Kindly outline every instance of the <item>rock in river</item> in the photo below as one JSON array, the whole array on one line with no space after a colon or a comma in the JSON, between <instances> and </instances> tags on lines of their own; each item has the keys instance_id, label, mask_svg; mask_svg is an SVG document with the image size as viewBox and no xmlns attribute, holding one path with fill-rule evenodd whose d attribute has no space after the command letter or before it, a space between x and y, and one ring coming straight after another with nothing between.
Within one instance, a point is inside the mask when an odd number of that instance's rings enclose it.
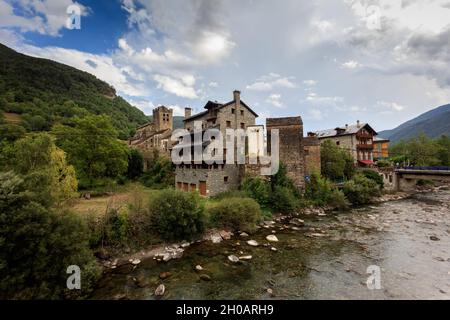
<instances>
[{"instance_id":1,"label":"rock in river","mask_svg":"<svg viewBox=\"0 0 450 320\"><path fill-rule=\"evenodd\" d=\"M266 239L271 242L276 242L280 241L278 239L275 235L270 235L266 236Z\"/></svg>"},{"instance_id":2,"label":"rock in river","mask_svg":"<svg viewBox=\"0 0 450 320\"><path fill-rule=\"evenodd\" d=\"M245 256L241 256L240 255L239 260L251 260L252 258L252 256L251 255L247 255Z\"/></svg>"},{"instance_id":3,"label":"rock in river","mask_svg":"<svg viewBox=\"0 0 450 320\"><path fill-rule=\"evenodd\" d=\"M247 240L247 244L251 246L255 246L255 247L259 245L257 241L253 240L249 240L248 242Z\"/></svg>"},{"instance_id":4,"label":"rock in river","mask_svg":"<svg viewBox=\"0 0 450 320\"><path fill-rule=\"evenodd\" d=\"M228 258L228 260L234 263L235 263L239 262L239 258L237 256L233 255L229 255Z\"/></svg>"},{"instance_id":5,"label":"rock in river","mask_svg":"<svg viewBox=\"0 0 450 320\"><path fill-rule=\"evenodd\" d=\"M169 272L163 272L159 274L159 278L163 280L168 278L172 276L173 275Z\"/></svg>"},{"instance_id":6,"label":"rock in river","mask_svg":"<svg viewBox=\"0 0 450 320\"><path fill-rule=\"evenodd\" d=\"M159 296L159 297L163 296L165 292L165 288L164 284L160 284L156 289L155 292L155 296Z\"/></svg>"},{"instance_id":7,"label":"rock in river","mask_svg":"<svg viewBox=\"0 0 450 320\"><path fill-rule=\"evenodd\" d=\"M202 274L199 276L201 280L206 281L210 281L212 280L210 276L206 274Z\"/></svg>"},{"instance_id":8,"label":"rock in river","mask_svg":"<svg viewBox=\"0 0 450 320\"><path fill-rule=\"evenodd\" d=\"M200 265L196 265L195 268L196 271L202 271L205 269Z\"/></svg>"}]
</instances>

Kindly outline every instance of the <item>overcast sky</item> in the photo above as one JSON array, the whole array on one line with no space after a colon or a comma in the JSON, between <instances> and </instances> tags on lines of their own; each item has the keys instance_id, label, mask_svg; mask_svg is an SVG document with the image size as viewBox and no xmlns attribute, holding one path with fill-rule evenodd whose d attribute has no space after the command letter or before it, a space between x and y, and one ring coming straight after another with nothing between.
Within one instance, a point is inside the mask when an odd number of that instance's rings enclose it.
<instances>
[{"instance_id":1,"label":"overcast sky","mask_svg":"<svg viewBox=\"0 0 450 320\"><path fill-rule=\"evenodd\" d=\"M359 120L370 123L378 131L391 128L437 106L450 103L450 0L391 0L379 1L328 0L316 1L284 0L132 0L77 1L81 11L81 30L66 28L67 8L74 0L0 0L0 42L12 47L20 52L62 62L91 73L113 85L122 96L149 115L154 106L162 104L173 107L179 116L187 105L200 112L207 100L231 101L234 88L240 90L242 99L260 115L260 122L269 117L302 115L306 131L330 128Z\"/></svg>"}]
</instances>

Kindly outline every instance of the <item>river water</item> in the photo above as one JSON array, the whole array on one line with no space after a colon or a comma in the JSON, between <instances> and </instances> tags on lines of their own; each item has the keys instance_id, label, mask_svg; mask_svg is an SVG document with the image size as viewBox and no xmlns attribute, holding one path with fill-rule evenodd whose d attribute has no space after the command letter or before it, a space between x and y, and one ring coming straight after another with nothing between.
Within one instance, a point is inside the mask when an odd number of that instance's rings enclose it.
<instances>
[{"instance_id":1,"label":"river water","mask_svg":"<svg viewBox=\"0 0 450 320\"><path fill-rule=\"evenodd\" d=\"M288 229L280 230L286 221L277 222L274 226L261 229L246 239L236 236L219 244L204 242L191 245L185 252L182 259L158 263L151 259L144 261L133 270L121 270L105 275L92 296L93 299L154 299L153 292L161 282L166 286L166 293L163 299L450 299L450 190L441 190L437 192L417 194L411 198L358 208L343 212L320 217L299 217L305 220L305 226L296 230ZM381 288L369 290L366 282L369 276L366 269L370 266L379 266ZM237 264L230 263L227 258L231 254L238 256L251 255L253 259ZM274 231L279 241L266 246L268 242L265 237ZM257 247L249 246L245 241L253 239L261 244ZM171 276L163 280L158 277L163 272L170 272ZM199 278L201 274L208 274L210 281ZM197 264L204 268L203 272L194 271ZM277 252L270 250L272 246L277 248ZM273 293L268 294L269 287Z\"/></svg>"}]
</instances>

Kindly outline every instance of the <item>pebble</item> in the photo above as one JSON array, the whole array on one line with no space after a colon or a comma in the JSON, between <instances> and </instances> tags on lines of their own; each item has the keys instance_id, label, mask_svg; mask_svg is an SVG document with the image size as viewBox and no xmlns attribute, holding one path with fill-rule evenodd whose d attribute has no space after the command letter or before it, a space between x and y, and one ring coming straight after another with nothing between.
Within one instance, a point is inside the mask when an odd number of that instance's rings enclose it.
<instances>
[{"instance_id":1,"label":"pebble","mask_svg":"<svg viewBox=\"0 0 450 320\"><path fill-rule=\"evenodd\" d=\"M155 292L155 296L163 296L165 292L165 288L164 284L161 284L156 288Z\"/></svg>"},{"instance_id":2,"label":"pebble","mask_svg":"<svg viewBox=\"0 0 450 320\"><path fill-rule=\"evenodd\" d=\"M201 271L205 269L200 265L196 265L195 268L196 271Z\"/></svg>"},{"instance_id":3,"label":"pebble","mask_svg":"<svg viewBox=\"0 0 450 320\"><path fill-rule=\"evenodd\" d=\"M259 245L257 241L253 240L249 240L248 242L247 240L247 244L251 246L255 246L255 247Z\"/></svg>"},{"instance_id":4,"label":"pebble","mask_svg":"<svg viewBox=\"0 0 450 320\"><path fill-rule=\"evenodd\" d=\"M237 256L233 255L229 255L228 258L228 260L234 263L235 263L239 262L239 258Z\"/></svg>"},{"instance_id":5,"label":"pebble","mask_svg":"<svg viewBox=\"0 0 450 320\"><path fill-rule=\"evenodd\" d=\"M241 256L237 259L242 260L251 260L252 258L252 256L251 255L247 255L245 256Z\"/></svg>"},{"instance_id":6,"label":"pebble","mask_svg":"<svg viewBox=\"0 0 450 320\"><path fill-rule=\"evenodd\" d=\"M168 278L172 276L173 275L169 272L163 272L159 274L159 278L163 280Z\"/></svg>"},{"instance_id":7,"label":"pebble","mask_svg":"<svg viewBox=\"0 0 450 320\"><path fill-rule=\"evenodd\" d=\"M271 242L276 242L280 241L278 239L275 235L270 235L266 236L266 239Z\"/></svg>"}]
</instances>

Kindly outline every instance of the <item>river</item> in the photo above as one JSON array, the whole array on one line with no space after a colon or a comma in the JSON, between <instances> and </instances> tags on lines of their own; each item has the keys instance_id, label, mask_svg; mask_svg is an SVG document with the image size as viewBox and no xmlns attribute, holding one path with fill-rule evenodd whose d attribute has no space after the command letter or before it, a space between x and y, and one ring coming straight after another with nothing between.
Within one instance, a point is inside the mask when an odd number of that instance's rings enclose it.
<instances>
[{"instance_id":1,"label":"river","mask_svg":"<svg viewBox=\"0 0 450 320\"><path fill-rule=\"evenodd\" d=\"M262 228L249 238L234 237L219 244L204 242L193 244L185 252L183 258L165 263L151 259L144 261L131 272L120 270L105 275L92 295L91 299L154 299L153 292L158 284L163 283L167 289L163 299L450 299L450 190L440 190L436 192L418 194L406 199L353 209L345 212L328 214L320 217L299 217L305 220L305 226L296 230L288 229L280 230L287 222L281 221L270 227ZM366 269L370 266L379 266L381 288L369 290L366 282L369 276ZM227 258L231 254L238 256L252 255L252 259L238 264L231 263ZM268 241L264 238L273 232L280 241L264 247ZM258 241L261 245L253 248L245 242L250 239ZM158 277L163 272L169 272L171 276L163 280ZM201 265L205 271L195 271L195 265ZM276 252L271 250L272 246L277 248Z\"/></svg>"}]
</instances>

